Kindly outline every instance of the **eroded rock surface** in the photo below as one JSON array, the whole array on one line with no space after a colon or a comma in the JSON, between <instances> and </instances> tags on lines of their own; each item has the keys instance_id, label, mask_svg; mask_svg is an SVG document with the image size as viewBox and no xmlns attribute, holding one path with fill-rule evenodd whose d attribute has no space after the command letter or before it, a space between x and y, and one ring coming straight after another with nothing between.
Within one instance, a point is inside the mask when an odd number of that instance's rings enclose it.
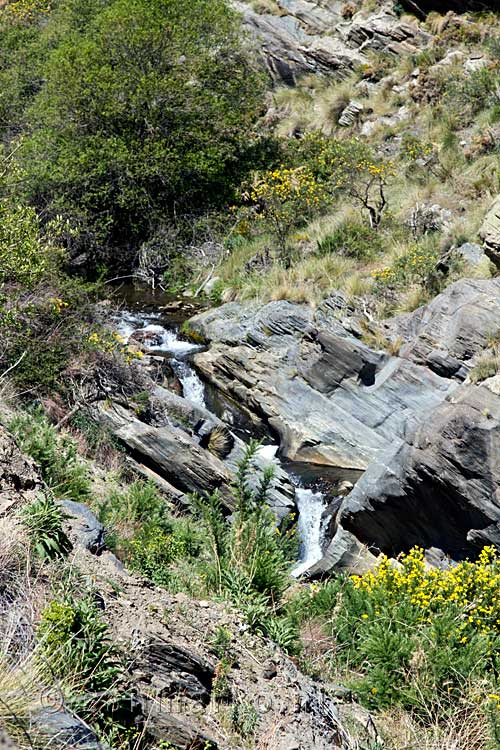
<instances>
[{"instance_id":1,"label":"eroded rock surface","mask_svg":"<svg viewBox=\"0 0 500 750\"><path fill-rule=\"evenodd\" d=\"M282 455L287 459L362 470L398 436L402 437L407 418L436 406L455 387L454 383L406 359L372 350L349 332L353 322L338 319L336 306L326 301L315 313L307 306L276 302L265 305L239 305L234 303L195 317L190 325L213 343L208 351L197 354L195 360L200 370L217 388L253 414L261 417L279 436Z\"/></svg>"},{"instance_id":2,"label":"eroded rock surface","mask_svg":"<svg viewBox=\"0 0 500 750\"><path fill-rule=\"evenodd\" d=\"M416 545L439 548L455 559L473 553L486 544L500 545L500 399L484 386L463 386L418 425L409 429L405 439L396 441L392 447L373 463L341 506L339 518L342 527L370 546L392 555ZM334 551L339 537L330 544L330 554Z\"/></svg>"},{"instance_id":3,"label":"eroded rock surface","mask_svg":"<svg viewBox=\"0 0 500 750\"><path fill-rule=\"evenodd\" d=\"M292 84L302 75L314 73L345 76L356 66L366 61L365 50L371 49L397 55L414 53L431 39L416 23L410 23L400 20L394 12L392 2L382 2L374 13L358 12L350 19L345 13L345 3L341 0L279 0L261 11L249 2L234 0L233 5L243 16L244 24L256 41L269 72L276 79Z\"/></svg>"}]
</instances>

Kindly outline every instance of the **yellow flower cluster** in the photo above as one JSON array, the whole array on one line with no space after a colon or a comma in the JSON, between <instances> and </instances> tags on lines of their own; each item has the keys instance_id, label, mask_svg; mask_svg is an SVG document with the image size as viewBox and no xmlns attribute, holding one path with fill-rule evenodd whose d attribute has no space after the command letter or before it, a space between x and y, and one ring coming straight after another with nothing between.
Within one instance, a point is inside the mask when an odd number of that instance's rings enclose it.
<instances>
[{"instance_id":1,"label":"yellow flower cluster","mask_svg":"<svg viewBox=\"0 0 500 750\"><path fill-rule=\"evenodd\" d=\"M375 570L364 575L351 577L354 587L371 595L381 594L386 603L396 603L405 598L420 611L420 622L431 622L434 615L450 608L456 612L456 627L454 635L460 643L467 643L471 635L478 632L491 637L500 634L500 561L494 547L484 547L476 563L466 560L446 570L431 569L426 565L423 548L415 547L407 554L401 556L396 565L383 555L379 565Z\"/></svg>"},{"instance_id":2,"label":"yellow flower cluster","mask_svg":"<svg viewBox=\"0 0 500 750\"><path fill-rule=\"evenodd\" d=\"M50 298L49 301L52 307L52 311L57 314L61 313L63 309L68 307L70 303L64 302L61 298L57 297L58 298Z\"/></svg>"},{"instance_id":3,"label":"yellow flower cluster","mask_svg":"<svg viewBox=\"0 0 500 750\"><path fill-rule=\"evenodd\" d=\"M271 204L275 203L282 204L299 200L304 202L306 206L313 207L319 205L321 198L321 189L313 174L305 167L291 168L280 167L280 168L267 172L258 180L254 183L250 195L252 202L259 204Z\"/></svg>"},{"instance_id":4,"label":"yellow flower cluster","mask_svg":"<svg viewBox=\"0 0 500 750\"><path fill-rule=\"evenodd\" d=\"M135 349L127 345L125 339L120 335L116 333L110 334L93 332L88 336L87 340L91 347L102 352L109 353L117 352L122 354L127 362L129 363L136 359L142 359L145 355L140 351Z\"/></svg>"},{"instance_id":5,"label":"yellow flower cluster","mask_svg":"<svg viewBox=\"0 0 500 750\"><path fill-rule=\"evenodd\" d=\"M48 14L51 9L51 4L49 0L15 0L14 2L10 2L3 11L6 15L6 19L12 22L23 23L28 23L34 20L39 14Z\"/></svg>"}]
</instances>

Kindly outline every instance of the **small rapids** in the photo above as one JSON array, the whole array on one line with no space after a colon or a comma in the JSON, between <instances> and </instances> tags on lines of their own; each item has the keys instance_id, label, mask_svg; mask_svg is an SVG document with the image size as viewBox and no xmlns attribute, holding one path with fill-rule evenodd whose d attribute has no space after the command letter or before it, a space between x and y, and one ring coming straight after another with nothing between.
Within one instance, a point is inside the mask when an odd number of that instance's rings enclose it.
<instances>
[{"instance_id":1,"label":"small rapids","mask_svg":"<svg viewBox=\"0 0 500 750\"><path fill-rule=\"evenodd\" d=\"M178 331L175 327L167 327L158 322L160 315L155 313L140 315L125 311L116 318L117 331L124 339L128 343L135 334L139 334L142 345L147 352L152 355L156 354L161 356L170 355L170 362L175 373L181 384L184 397L192 403L199 406L206 406L205 395L205 387L188 360L189 356L200 350L200 346L179 338Z\"/></svg>"}]
</instances>

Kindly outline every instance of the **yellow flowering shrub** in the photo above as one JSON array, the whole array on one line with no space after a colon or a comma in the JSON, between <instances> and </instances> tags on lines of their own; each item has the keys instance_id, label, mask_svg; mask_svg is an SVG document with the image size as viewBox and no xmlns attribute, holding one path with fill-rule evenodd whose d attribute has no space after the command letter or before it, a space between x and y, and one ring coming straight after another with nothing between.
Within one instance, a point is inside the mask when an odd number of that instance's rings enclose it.
<instances>
[{"instance_id":1,"label":"yellow flowering shrub","mask_svg":"<svg viewBox=\"0 0 500 750\"><path fill-rule=\"evenodd\" d=\"M500 558L494 548L486 546L475 561L465 560L444 570L433 569L426 564L423 549L417 547L393 561L381 555L377 568L361 576L337 576L321 584L314 584L294 607L298 617L322 621L335 645L331 657L335 671L347 670L352 677L351 686L360 700L373 710L398 705L425 721L431 713L440 719L473 701L489 718L492 710L495 722L500 721L500 704L498 678L500 663Z\"/></svg>"},{"instance_id":2,"label":"yellow flowering shrub","mask_svg":"<svg viewBox=\"0 0 500 750\"><path fill-rule=\"evenodd\" d=\"M377 269L372 272L372 276L378 283L379 287L387 287L395 289L418 283L426 283L435 271L439 256L439 250L436 243L430 238L425 238L420 242L410 245L405 252L394 261L392 265Z\"/></svg>"},{"instance_id":3,"label":"yellow flowering shrub","mask_svg":"<svg viewBox=\"0 0 500 750\"><path fill-rule=\"evenodd\" d=\"M319 211L324 199L324 191L321 184L307 167L289 168L283 166L256 176L250 190L245 192L243 197L250 203L252 215L260 220L276 237L280 250L285 251L289 235L293 228L302 224L309 218ZM241 222L248 222L248 213L241 217Z\"/></svg>"},{"instance_id":4,"label":"yellow flowering shrub","mask_svg":"<svg viewBox=\"0 0 500 750\"><path fill-rule=\"evenodd\" d=\"M145 355L140 351L126 344L126 340L119 334L102 330L98 332L94 331L87 336L87 343L90 348L108 354L117 353L123 356L128 364L136 359L142 359Z\"/></svg>"}]
</instances>

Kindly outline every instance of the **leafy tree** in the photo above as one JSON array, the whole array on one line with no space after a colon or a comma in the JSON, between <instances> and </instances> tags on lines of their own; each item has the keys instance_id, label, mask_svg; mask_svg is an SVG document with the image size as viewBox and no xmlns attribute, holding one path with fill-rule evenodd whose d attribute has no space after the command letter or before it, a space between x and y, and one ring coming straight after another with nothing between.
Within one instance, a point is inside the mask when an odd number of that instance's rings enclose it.
<instances>
[{"instance_id":1,"label":"leafy tree","mask_svg":"<svg viewBox=\"0 0 500 750\"><path fill-rule=\"evenodd\" d=\"M26 168L28 196L48 215L61 214L79 226L81 243L133 248L151 232L160 218L213 205L228 198L246 166L246 154L251 148L251 132L260 101L260 79L250 68L241 46L239 20L223 0L89 0L86 13L80 13L82 0L63 0L48 25L60 23L65 31L43 31L52 48L43 71L44 83L26 115L31 131L19 152Z\"/></svg>"}]
</instances>

